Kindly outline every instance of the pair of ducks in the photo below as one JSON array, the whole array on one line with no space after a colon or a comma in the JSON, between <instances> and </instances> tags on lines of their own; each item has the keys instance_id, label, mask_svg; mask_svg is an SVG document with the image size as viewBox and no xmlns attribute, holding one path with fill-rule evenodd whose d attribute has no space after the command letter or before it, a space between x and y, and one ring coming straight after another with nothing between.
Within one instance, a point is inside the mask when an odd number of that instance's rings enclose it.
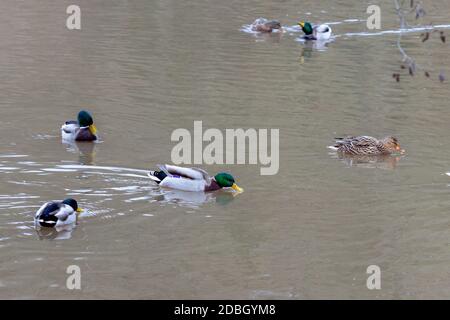
<instances>
[{"instance_id":1,"label":"pair of ducks","mask_svg":"<svg viewBox=\"0 0 450 320\"><path fill-rule=\"evenodd\" d=\"M331 38L332 30L328 25L324 24L317 25L313 26L310 22L299 22L298 24L302 29L304 33L303 39L308 40L328 40ZM272 31L277 29L281 29L282 27L280 22L276 20L266 21L268 20L257 19L252 26L252 30L259 32L271 33Z\"/></svg>"},{"instance_id":2,"label":"pair of ducks","mask_svg":"<svg viewBox=\"0 0 450 320\"><path fill-rule=\"evenodd\" d=\"M76 223L78 216L84 209L79 208L76 200L72 198L68 198L62 201L52 201L44 203L37 211L34 218L35 224L36 226L53 228L60 228L68 225L72 225ZM89 112L83 110L78 113L78 117L77 121L66 121L61 128L61 134L63 141L72 142L92 142L97 140L97 129L93 122L93 119Z\"/></svg>"},{"instance_id":3,"label":"pair of ducks","mask_svg":"<svg viewBox=\"0 0 450 320\"><path fill-rule=\"evenodd\" d=\"M236 184L233 175L226 173L219 173L212 177L204 170L197 168L188 168L171 165L160 165L158 171L149 171L148 176L155 182L162 187L176 189L185 191L202 192L215 191L224 188L231 188L238 192L244 191ZM375 138L367 136L353 137L337 138L335 145L330 147L340 153L350 155L367 155L371 156L382 155L387 155L397 152L404 153L395 137L389 137L379 140ZM79 206L75 199L69 198L62 201L54 201L48 202L42 205L35 215L35 223L42 227L59 227L76 223L79 213L83 211ZM97 130L93 122L92 116L86 111L80 111L78 117L78 121L67 121L61 128L62 139L76 141L85 141L92 142L97 140Z\"/></svg>"},{"instance_id":4,"label":"pair of ducks","mask_svg":"<svg viewBox=\"0 0 450 320\"><path fill-rule=\"evenodd\" d=\"M224 188L231 188L239 193L244 191L236 184L233 176L227 173L219 173L212 177L204 170L197 168L187 168L170 165L161 165L158 171L150 171L148 174L151 179L161 186L164 187L186 191L203 192L215 191ZM67 225L72 225L77 222L78 215L84 210L79 208L76 199L69 198L62 201L52 201L43 204L35 215L35 224L44 227L58 228Z\"/></svg>"},{"instance_id":5,"label":"pair of ducks","mask_svg":"<svg viewBox=\"0 0 450 320\"><path fill-rule=\"evenodd\" d=\"M185 191L214 191L223 188L232 188L239 192L244 191L235 184L235 178L227 173L220 173L211 178L206 171L196 168L186 168L170 165L159 166L160 171L149 171L149 177L155 182L164 187L168 187ZM89 112L83 110L79 112L77 121L66 121L61 128L61 133L63 140L67 141L86 142L92 142L97 140L97 129L94 124L93 119Z\"/></svg>"}]
</instances>

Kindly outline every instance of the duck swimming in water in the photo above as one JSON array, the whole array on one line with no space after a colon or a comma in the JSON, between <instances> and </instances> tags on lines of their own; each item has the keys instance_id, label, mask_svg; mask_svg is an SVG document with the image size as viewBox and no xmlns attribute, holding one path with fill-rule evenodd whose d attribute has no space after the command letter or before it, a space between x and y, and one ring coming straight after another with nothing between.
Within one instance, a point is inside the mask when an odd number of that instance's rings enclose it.
<instances>
[{"instance_id":1,"label":"duck swimming in water","mask_svg":"<svg viewBox=\"0 0 450 320\"><path fill-rule=\"evenodd\" d=\"M308 22L299 22L298 24L302 29L302 30L305 34L303 38L306 40L329 40L331 37L332 31L330 27L328 25L324 24L313 26Z\"/></svg>"},{"instance_id":2,"label":"duck swimming in water","mask_svg":"<svg viewBox=\"0 0 450 320\"><path fill-rule=\"evenodd\" d=\"M76 223L78 214L83 211L78 206L77 201L71 198L69 198L62 201L54 201L48 202L42 205L35 215L35 225L38 225L42 227L60 227L66 225L70 225Z\"/></svg>"},{"instance_id":3,"label":"duck swimming in water","mask_svg":"<svg viewBox=\"0 0 450 320\"><path fill-rule=\"evenodd\" d=\"M266 33L270 33L274 30L279 29L283 28L282 27L280 22L276 20L269 20L262 18L258 18L260 19L255 20L251 26L252 31L254 31Z\"/></svg>"},{"instance_id":4,"label":"duck swimming in water","mask_svg":"<svg viewBox=\"0 0 450 320\"><path fill-rule=\"evenodd\" d=\"M93 119L89 112L83 110L78 113L78 121L66 121L64 125L63 124L61 128L61 132L63 140L70 141L93 141L97 140L97 135L96 137L97 129L93 123Z\"/></svg>"},{"instance_id":5,"label":"duck swimming in water","mask_svg":"<svg viewBox=\"0 0 450 320\"><path fill-rule=\"evenodd\" d=\"M241 193L244 190L237 185L233 176L227 173L220 173L212 177L204 170L197 168L187 168L171 165L160 165L159 167L160 171L150 171L148 175L150 178L161 186L184 191L201 191L205 192L210 191L215 191L224 188L231 188Z\"/></svg>"},{"instance_id":6,"label":"duck swimming in water","mask_svg":"<svg viewBox=\"0 0 450 320\"><path fill-rule=\"evenodd\" d=\"M389 155L393 153L400 153L402 154L406 151L402 149L399 144L397 138L390 136L379 140L373 137L367 136L351 136L343 138L336 138L335 145L330 147L331 149L336 150L340 153L350 155Z\"/></svg>"}]
</instances>

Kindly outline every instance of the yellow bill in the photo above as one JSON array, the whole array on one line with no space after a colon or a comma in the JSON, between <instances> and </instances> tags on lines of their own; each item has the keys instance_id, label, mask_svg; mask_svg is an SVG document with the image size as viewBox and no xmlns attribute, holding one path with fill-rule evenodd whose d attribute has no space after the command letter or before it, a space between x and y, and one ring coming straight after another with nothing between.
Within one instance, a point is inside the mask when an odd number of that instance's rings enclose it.
<instances>
[{"instance_id":1,"label":"yellow bill","mask_svg":"<svg viewBox=\"0 0 450 320\"><path fill-rule=\"evenodd\" d=\"M77 208L76 212L79 213L83 212L84 210L81 208Z\"/></svg>"},{"instance_id":2,"label":"yellow bill","mask_svg":"<svg viewBox=\"0 0 450 320\"><path fill-rule=\"evenodd\" d=\"M299 25L303 28L305 24L305 22L299 22L298 25Z\"/></svg>"},{"instance_id":3,"label":"yellow bill","mask_svg":"<svg viewBox=\"0 0 450 320\"><path fill-rule=\"evenodd\" d=\"M89 126L89 128L90 132L94 135L96 135L97 131L97 129L95 125L93 124Z\"/></svg>"},{"instance_id":4,"label":"yellow bill","mask_svg":"<svg viewBox=\"0 0 450 320\"><path fill-rule=\"evenodd\" d=\"M236 184L234 183L231 188L238 192L242 192L245 190L241 188Z\"/></svg>"}]
</instances>

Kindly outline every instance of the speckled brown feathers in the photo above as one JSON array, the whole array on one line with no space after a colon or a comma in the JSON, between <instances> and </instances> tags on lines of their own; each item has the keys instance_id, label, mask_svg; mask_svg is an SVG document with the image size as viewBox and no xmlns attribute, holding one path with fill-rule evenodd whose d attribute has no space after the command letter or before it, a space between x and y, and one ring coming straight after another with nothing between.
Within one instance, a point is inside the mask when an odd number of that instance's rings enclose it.
<instances>
[{"instance_id":1,"label":"speckled brown feathers","mask_svg":"<svg viewBox=\"0 0 450 320\"><path fill-rule=\"evenodd\" d=\"M268 21L261 23L258 22L254 23L253 28L254 31L271 33L273 30L277 29L281 29L281 24L279 21L273 20L272 21Z\"/></svg>"},{"instance_id":2,"label":"speckled brown feathers","mask_svg":"<svg viewBox=\"0 0 450 320\"><path fill-rule=\"evenodd\" d=\"M387 137L380 140L373 137L367 136L357 136L359 137L349 136L351 137L340 138L336 138L336 142L334 146L338 152L351 155L387 155L392 153L397 152L403 153L405 151L400 148L397 138L393 137Z\"/></svg>"}]
</instances>

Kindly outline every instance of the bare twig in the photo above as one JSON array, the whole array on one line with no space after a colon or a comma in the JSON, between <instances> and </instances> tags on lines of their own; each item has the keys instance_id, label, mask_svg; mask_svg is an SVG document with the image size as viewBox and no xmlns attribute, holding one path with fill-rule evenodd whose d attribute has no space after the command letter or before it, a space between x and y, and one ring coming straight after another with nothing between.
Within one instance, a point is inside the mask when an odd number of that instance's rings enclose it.
<instances>
[{"instance_id":1,"label":"bare twig","mask_svg":"<svg viewBox=\"0 0 450 320\"><path fill-rule=\"evenodd\" d=\"M422 2L418 2L414 0L394 0L395 11L398 17L400 26L400 30L399 35L397 39L397 47L402 57L402 62L401 69L406 69L407 68L410 75L413 76L417 73L416 72L420 67L411 56L410 57L402 46L402 39L403 33L407 28L411 28L407 20L407 16L414 14L416 20L425 16L426 12L422 6ZM423 43L430 39L431 33L427 31L421 35L422 41ZM443 32L440 33L440 38L443 43L446 43L446 38ZM394 74L394 78L399 82L399 74ZM429 72L425 70L424 73L427 78L430 77ZM409 6L407 2L407 1L409 2Z\"/></svg>"},{"instance_id":2,"label":"bare twig","mask_svg":"<svg viewBox=\"0 0 450 320\"><path fill-rule=\"evenodd\" d=\"M401 41L403 33L403 29L405 29L406 23L406 17L411 11L407 11L403 9L404 4L406 0L402 0L400 5L399 0L393 0L394 2L396 12L400 22L400 32L397 41L397 46L402 56L402 60L408 67L411 75L411 71L413 71L413 74L416 68L414 60L407 54L401 45ZM412 9L414 6L414 0L411 0L410 5Z\"/></svg>"}]
</instances>

